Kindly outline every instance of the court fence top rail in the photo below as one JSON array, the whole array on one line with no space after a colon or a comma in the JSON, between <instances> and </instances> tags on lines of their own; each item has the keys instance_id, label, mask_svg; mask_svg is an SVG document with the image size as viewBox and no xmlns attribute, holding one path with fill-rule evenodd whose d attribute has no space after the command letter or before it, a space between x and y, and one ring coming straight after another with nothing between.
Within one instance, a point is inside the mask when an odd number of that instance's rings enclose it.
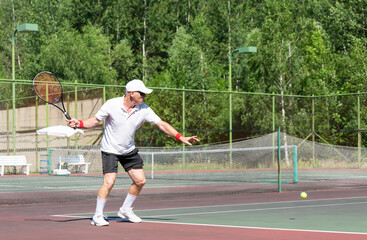
<instances>
[{"instance_id":1,"label":"court fence top rail","mask_svg":"<svg viewBox=\"0 0 367 240\"><path fill-rule=\"evenodd\" d=\"M318 98L329 97L348 96L363 95L367 95L367 92L341 93L337 93L318 95L307 95L285 94L276 93L256 92L250 92L234 90L224 90L202 89L191 89L183 87L179 88L161 87L149 86L149 88L159 90L166 90L182 92L191 92L214 93L228 93L253 95L276 96L290 97L305 98ZM96 88L94 87L101 88L105 87L118 88L125 88L125 85L118 85L100 84L82 83L76 80L72 81L63 81L61 82L63 86L74 86L85 87ZM32 85L33 81L31 80L23 80L15 79L17 80L7 79L0 79L0 83L10 83L21 84Z\"/></svg>"}]
</instances>

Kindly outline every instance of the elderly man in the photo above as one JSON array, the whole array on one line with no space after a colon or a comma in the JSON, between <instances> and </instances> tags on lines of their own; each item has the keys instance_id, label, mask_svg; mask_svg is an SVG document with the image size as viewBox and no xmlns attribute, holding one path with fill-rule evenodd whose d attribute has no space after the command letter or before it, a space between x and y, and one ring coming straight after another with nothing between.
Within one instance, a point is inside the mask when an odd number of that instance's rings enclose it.
<instances>
[{"instance_id":1,"label":"elderly man","mask_svg":"<svg viewBox=\"0 0 367 240\"><path fill-rule=\"evenodd\" d=\"M143 102L147 94L151 93L153 90L146 87L141 80L131 80L126 86L126 93L123 97L119 97L108 100L99 110L95 116L84 120L67 120L70 127L87 128L93 128L105 120L105 129L101 146L104 181L98 192L96 208L91 224L95 226L108 226L109 222L104 219L103 210L110 192L115 182L118 170L118 161L123 166L133 182L128 191L126 198L118 212L118 216L132 222L137 223L142 221L132 210L132 205L142 189L146 181L143 169L143 162L135 146L134 141L135 132L145 122L155 125L162 131L168 135L175 138L183 143L189 145L200 141L196 136L184 137L168 123L162 120L156 115L152 109Z\"/></svg>"}]
</instances>

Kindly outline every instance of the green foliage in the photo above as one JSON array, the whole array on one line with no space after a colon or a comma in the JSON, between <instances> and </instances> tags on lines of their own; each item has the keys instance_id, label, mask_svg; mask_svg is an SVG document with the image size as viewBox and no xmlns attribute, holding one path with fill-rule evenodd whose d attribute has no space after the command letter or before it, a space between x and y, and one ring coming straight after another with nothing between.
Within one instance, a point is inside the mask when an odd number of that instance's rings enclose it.
<instances>
[{"instance_id":1,"label":"green foliage","mask_svg":"<svg viewBox=\"0 0 367 240\"><path fill-rule=\"evenodd\" d=\"M133 79L136 74L136 72L133 68L134 62L134 57L130 46L127 40L123 40L117 45L116 45L112 52L112 56L113 66L114 68L117 72L118 79L121 80L116 83L117 85L120 84L126 85L126 83L132 79Z\"/></svg>"},{"instance_id":2,"label":"green foliage","mask_svg":"<svg viewBox=\"0 0 367 240\"><path fill-rule=\"evenodd\" d=\"M39 70L46 69L52 72L61 79L76 79L81 82L88 83L105 84L114 83L116 78L116 71L111 69L111 57L109 53L110 49L110 45L108 39L102 35L100 30L92 26L87 26L83 28L83 33L79 34L75 31L70 31L62 30L59 32L50 36L45 42L41 49L39 64Z\"/></svg>"},{"instance_id":3,"label":"green foliage","mask_svg":"<svg viewBox=\"0 0 367 240\"><path fill-rule=\"evenodd\" d=\"M180 28L177 33L175 38L172 43L172 45L169 50L169 54L170 58L169 65L171 76L171 80L173 81L171 86L176 88L184 86L191 89L205 89L204 83L202 82L203 78L200 70L202 57L202 53L196 41L192 35L188 34L184 28Z\"/></svg>"}]
</instances>

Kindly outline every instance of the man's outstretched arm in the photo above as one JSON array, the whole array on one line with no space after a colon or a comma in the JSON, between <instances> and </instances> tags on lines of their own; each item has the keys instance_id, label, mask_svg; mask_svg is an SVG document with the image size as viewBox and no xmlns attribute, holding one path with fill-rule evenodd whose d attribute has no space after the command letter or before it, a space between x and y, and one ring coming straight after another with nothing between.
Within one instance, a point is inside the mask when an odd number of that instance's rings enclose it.
<instances>
[{"instance_id":1,"label":"man's outstretched arm","mask_svg":"<svg viewBox=\"0 0 367 240\"><path fill-rule=\"evenodd\" d=\"M201 141L196 137L198 136L192 136L186 137L182 136L179 132L168 123L162 120L155 125L162 131L168 135L177 139L177 140L190 146L193 145L189 142L196 143Z\"/></svg>"}]
</instances>

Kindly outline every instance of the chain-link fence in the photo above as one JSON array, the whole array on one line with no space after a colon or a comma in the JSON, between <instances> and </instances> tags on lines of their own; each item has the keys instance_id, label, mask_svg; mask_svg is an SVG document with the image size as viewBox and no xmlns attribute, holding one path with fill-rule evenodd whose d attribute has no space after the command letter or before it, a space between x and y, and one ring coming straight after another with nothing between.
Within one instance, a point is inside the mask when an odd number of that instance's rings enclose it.
<instances>
[{"instance_id":1,"label":"chain-link fence","mask_svg":"<svg viewBox=\"0 0 367 240\"><path fill-rule=\"evenodd\" d=\"M282 131L293 136L315 142L334 145L340 145L361 148L365 146L364 131L367 122L367 118L364 113L367 106L367 93L360 93L320 96L299 96L272 94L232 92L232 99L228 91L221 91L157 88L150 86L155 90L144 100L162 119L168 122L185 135L197 135L201 140L201 144L213 144L233 142L264 135L276 131L280 126ZM0 83L3 93L0 97L0 147L1 155L26 155L28 162L32 163L31 172L40 172L48 153L48 148L63 147L71 147L78 148L85 145L99 145L103 130L103 125L93 129L85 129L85 135L76 135L69 138L62 138L40 135L36 135L36 130L49 126L66 125L63 115L58 109L46 104L37 98L33 90L31 81L14 81L2 79ZM71 116L78 119L84 119L94 115L106 99L121 96L126 92L124 86L113 86L85 84L63 83L65 107ZM168 146L175 146L180 145L177 141L166 136L155 127L145 124L137 133L135 139L136 145L141 147ZM7 171L16 171L10 167ZM313 157L317 158L316 153Z\"/></svg>"}]
</instances>

